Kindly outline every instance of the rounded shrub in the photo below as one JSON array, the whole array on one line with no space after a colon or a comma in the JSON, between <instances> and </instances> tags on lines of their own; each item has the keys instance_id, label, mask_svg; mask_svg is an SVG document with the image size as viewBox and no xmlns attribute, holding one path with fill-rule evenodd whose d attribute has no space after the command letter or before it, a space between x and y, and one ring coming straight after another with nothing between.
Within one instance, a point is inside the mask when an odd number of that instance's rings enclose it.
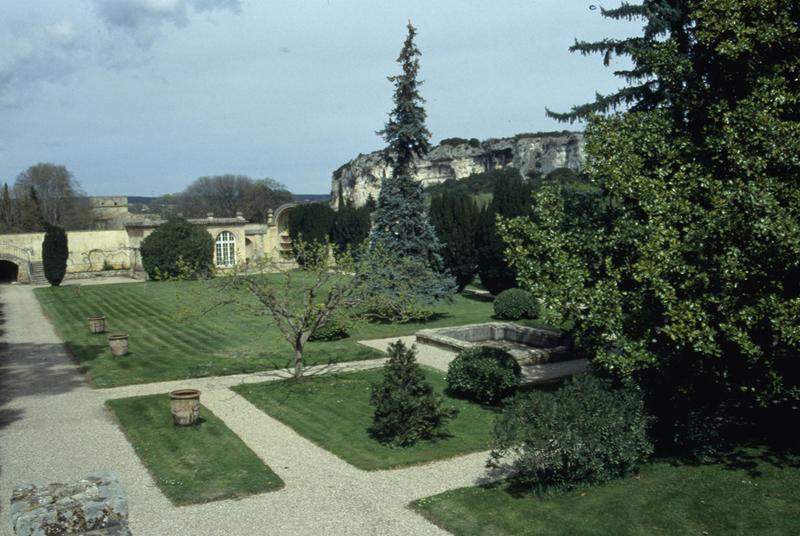
<instances>
[{"instance_id":1,"label":"rounded shrub","mask_svg":"<svg viewBox=\"0 0 800 536\"><path fill-rule=\"evenodd\" d=\"M203 226L195 225L183 218L172 218L158 227L148 236L143 240L140 246L143 267L151 279L179 278L194 277L207 275L212 271L214 240Z\"/></svg>"},{"instance_id":2,"label":"rounded shrub","mask_svg":"<svg viewBox=\"0 0 800 536\"><path fill-rule=\"evenodd\" d=\"M534 296L529 292L523 289L517 288L512 288L503 291L497 296L494 302L494 310L496 318L511 320L537 318L539 313L539 306Z\"/></svg>"},{"instance_id":3,"label":"rounded shrub","mask_svg":"<svg viewBox=\"0 0 800 536\"><path fill-rule=\"evenodd\" d=\"M469 398L482 403L495 403L512 393L519 384L521 375L521 368L517 361L507 352L499 348L484 346L478 346L464 350L450 363L446 377L448 389L451 393Z\"/></svg>"},{"instance_id":4,"label":"rounded shrub","mask_svg":"<svg viewBox=\"0 0 800 536\"><path fill-rule=\"evenodd\" d=\"M647 437L649 420L640 392L634 388L615 388L608 382L588 374L574 377L558 390L554 392L536 390L516 397L497 420L493 433L491 463L496 466L510 465L518 484L536 491L565 490L605 482L632 473L652 452L652 446Z\"/></svg>"},{"instance_id":5,"label":"rounded shrub","mask_svg":"<svg viewBox=\"0 0 800 536\"><path fill-rule=\"evenodd\" d=\"M350 324L345 315L334 312L331 316L316 329L308 340L315 341L329 341L342 339L348 336Z\"/></svg>"}]
</instances>

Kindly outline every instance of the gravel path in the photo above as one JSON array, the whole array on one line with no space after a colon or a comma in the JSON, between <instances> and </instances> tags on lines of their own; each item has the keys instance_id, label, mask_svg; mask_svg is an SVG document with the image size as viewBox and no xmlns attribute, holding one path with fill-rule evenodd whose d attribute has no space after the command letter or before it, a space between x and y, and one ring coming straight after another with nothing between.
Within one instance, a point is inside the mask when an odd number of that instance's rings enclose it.
<instances>
[{"instance_id":1,"label":"gravel path","mask_svg":"<svg viewBox=\"0 0 800 536\"><path fill-rule=\"evenodd\" d=\"M230 536L266 533L280 535L448 535L407 508L409 501L458 487L486 482L485 452L409 468L374 472L361 471L296 434L288 427L266 415L228 388L235 384L284 379L288 374L281 371L130 386L101 390L90 389L65 352L50 323L45 318L29 286L0 286L0 536L12 535L7 505L13 488L24 482L72 481L101 469L116 472L129 498L130 528L136 536L193 535ZM284 489L239 500L230 500L176 508L165 499L102 404L106 399L165 392L181 387L194 387L203 390L202 401L287 483ZM444 370L454 354L436 348L420 345L419 362ZM383 359L310 368L309 373L329 373L381 366ZM364 342L383 351L394 338ZM410 345L414 337L402 337Z\"/></svg>"}]
</instances>

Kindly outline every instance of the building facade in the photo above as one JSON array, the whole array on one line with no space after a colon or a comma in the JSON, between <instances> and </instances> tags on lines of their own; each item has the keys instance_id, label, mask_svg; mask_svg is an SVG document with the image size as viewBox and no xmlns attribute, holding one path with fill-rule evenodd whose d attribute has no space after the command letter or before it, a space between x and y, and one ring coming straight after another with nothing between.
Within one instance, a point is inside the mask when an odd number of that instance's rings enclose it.
<instances>
[{"instance_id":1,"label":"building facade","mask_svg":"<svg viewBox=\"0 0 800 536\"><path fill-rule=\"evenodd\" d=\"M67 264L67 278L90 277L101 274L127 275L138 278L146 278L139 249L142 241L162 224L164 220L143 218L125 223L121 229L81 231L68 231L69 258ZM288 213L295 204L284 204L270 214L266 224L249 223L241 215L231 218L218 218L211 214L206 218L188 220L194 224L203 226L214 239L214 262L218 268L229 268L266 255L291 262L291 243L288 232ZM43 232L0 235L0 281L28 283L37 281L37 275L41 270ZM104 208L114 213L114 219L119 219L124 198L119 198L119 205Z\"/></svg>"}]
</instances>

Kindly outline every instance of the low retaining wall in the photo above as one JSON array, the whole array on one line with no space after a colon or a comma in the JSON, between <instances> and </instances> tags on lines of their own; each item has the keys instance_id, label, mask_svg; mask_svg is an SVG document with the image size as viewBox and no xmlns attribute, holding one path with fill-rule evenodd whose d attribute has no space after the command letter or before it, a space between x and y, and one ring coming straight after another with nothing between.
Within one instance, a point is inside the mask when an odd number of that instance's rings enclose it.
<instances>
[{"instance_id":1,"label":"low retaining wall","mask_svg":"<svg viewBox=\"0 0 800 536\"><path fill-rule=\"evenodd\" d=\"M516 358L523 365L539 364L574 358L567 338L562 332L501 322L487 323L453 327L422 330L416 333L416 342L458 352L475 346L488 345L502 347L502 343L509 343L509 347L504 348Z\"/></svg>"}]
</instances>

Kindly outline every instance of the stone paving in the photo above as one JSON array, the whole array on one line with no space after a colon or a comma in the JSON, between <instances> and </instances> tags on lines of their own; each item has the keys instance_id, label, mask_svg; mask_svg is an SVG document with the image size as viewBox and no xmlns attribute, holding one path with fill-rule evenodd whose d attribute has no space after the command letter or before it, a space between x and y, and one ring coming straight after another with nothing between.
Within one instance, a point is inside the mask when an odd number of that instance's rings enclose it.
<instances>
[{"instance_id":1,"label":"stone paving","mask_svg":"<svg viewBox=\"0 0 800 536\"><path fill-rule=\"evenodd\" d=\"M100 390L90 389L65 352L62 343L43 314L29 286L9 285L0 287L0 536L12 536L8 505L12 489L19 484L77 480L98 471L111 471L118 476L128 496L131 530L135 536L288 534L299 535L448 535L406 507L412 500L456 488L490 481L485 465L487 452L396 470L364 472L296 434L288 427L265 414L228 388L236 384L284 379L289 373L278 371L147 384ZM238 434L249 447L285 481L283 490L243 498L181 507L174 507L162 494L103 405L107 399L165 392L186 386L203 390L202 402ZM445 370L454 353L427 346L419 346L418 361ZM309 373L330 373L382 366L384 359L310 368ZM571 368L527 370L527 376L540 379L574 372L586 365L572 363ZM382 351L396 338L363 342ZM409 345L414 337L401 337Z\"/></svg>"}]
</instances>

